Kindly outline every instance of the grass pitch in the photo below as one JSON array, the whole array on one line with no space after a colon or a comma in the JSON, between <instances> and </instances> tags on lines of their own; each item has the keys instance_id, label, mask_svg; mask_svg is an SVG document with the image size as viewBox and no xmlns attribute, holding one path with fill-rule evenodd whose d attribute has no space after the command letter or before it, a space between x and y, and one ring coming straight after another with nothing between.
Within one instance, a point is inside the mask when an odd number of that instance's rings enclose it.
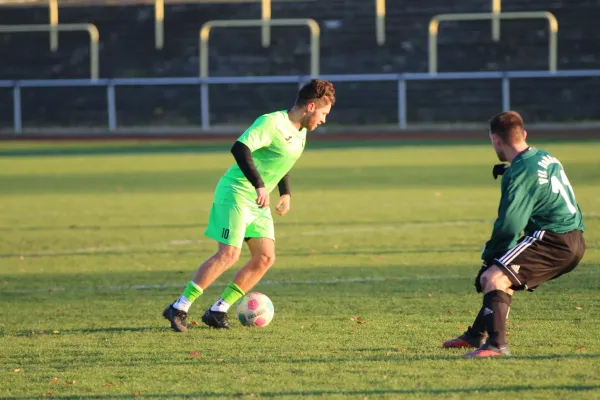
<instances>
[{"instance_id":1,"label":"grass pitch","mask_svg":"<svg viewBox=\"0 0 600 400\"><path fill-rule=\"evenodd\" d=\"M228 151L230 143L141 143L45 144L1 143L0 154L0 399L25 399L49 397L68 399L180 398L383 399L433 398L438 399L598 399L600 394L600 142L530 142L552 152L563 163L584 214L588 252L577 270L532 292L516 294L508 326L512 357L489 360L461 360L462 350L443 350L440 343L462 332L471 323L482 302L472 283L480 265L479 252L490 234L499 199L499 183L490 176L496 156L485 140L478 143L431 145L388 143L310 143L292 173L292 210L286 217L275 216L278 259L256 290L266 293L276 306L273 324L263 329L246 328L232 318L233 330L224 332L202 327L200 315L220 294L235 268L228 272L191 307L189 320L198 322L187 335L172 333L160 312L179 295L199 263L214 252L215 244L203 237L215 183L233 160Z\"/></svg>"}]
</instances>

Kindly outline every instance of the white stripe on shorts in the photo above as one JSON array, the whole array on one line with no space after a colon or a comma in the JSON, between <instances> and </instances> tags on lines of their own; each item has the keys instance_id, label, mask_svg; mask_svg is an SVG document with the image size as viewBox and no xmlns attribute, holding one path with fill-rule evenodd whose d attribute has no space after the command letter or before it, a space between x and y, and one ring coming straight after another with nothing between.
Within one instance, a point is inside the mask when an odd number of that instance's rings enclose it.
<instances>
[{"instance_id":1,"label":"white stripe on shorts","mask_svg":"<svg viewBox=\"0 0 600 400\"><path fill-rule=\"evenodd\" d=\"M527 236L521 243L509 250L505 255L498 259L502 264L506 265L508 264L528 247L536 241L537 239L534 237ZM537 232L533 234L535 235L537 233Z\"/></svg>"}]
</instances>

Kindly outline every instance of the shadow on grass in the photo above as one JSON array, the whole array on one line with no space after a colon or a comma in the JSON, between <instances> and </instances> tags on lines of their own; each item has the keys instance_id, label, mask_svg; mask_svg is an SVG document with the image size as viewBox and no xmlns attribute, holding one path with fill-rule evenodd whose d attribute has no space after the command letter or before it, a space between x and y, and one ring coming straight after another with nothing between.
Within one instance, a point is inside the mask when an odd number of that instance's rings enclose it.
<instances>
[{"instance_id":1,"label":"shadow on grass","mask_svg":"<svg viewBox=\"0 0 600 400\"><path fill-rule=\"evenodd\" d=\"M68 399L89 399L96 398L109 399L140 398L207 398L258 397L274 398L285 396L300 398L308 396L337 396L402 395L437 395L458 394L491 393L497 392L504 393L516 392L521 393L540 391L566 391L579 392L600 390L600 385L550 385L542 386L513 385L509 386L498 386L467 388L439 389L422 389L418 388L410 389L380 389L358 390L316 390L298 391L230 393L205 392L185 393L162 393L158 394L138 392L134 394L99 394L69 395L65 396L55 395L51 398ZM33 397L6 397L2 399L19 400L29 399ZM44 398L42 395L36 398Z\"/></svg>"}]
</instances>

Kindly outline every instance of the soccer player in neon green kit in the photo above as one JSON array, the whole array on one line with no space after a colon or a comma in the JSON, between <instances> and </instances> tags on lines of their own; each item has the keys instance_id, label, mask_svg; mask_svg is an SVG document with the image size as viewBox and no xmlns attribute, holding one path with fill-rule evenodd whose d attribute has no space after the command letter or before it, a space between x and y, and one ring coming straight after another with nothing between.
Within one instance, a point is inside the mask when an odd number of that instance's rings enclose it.
<instances>
[{"instance_id":1,"label":"soccer player in neon green kit","mask_svg":"<svg viewBox=\"0 0 600 400\"><path fill-rule=\"evenodd\" d=\"M243 242L246 242L251 254L250 260L238 271L221 296L202 316L202 322L211 327L229 329L227 314L229 308L260 281L275 260L274 227L270 207L270 192L278 185L280 196L275 208L278 215L283 216L289 211L291 199L289 172L302 153L305 146L307 132L326 122L326 118L335 102L335 89L329 81L313 79L299 90L293 108L262 115L237 139L231 150L236 161L218 181L205 235L219 242L217 252L200 266L180 297L163 311L163 316L170 321L172 329L178 332L187 332L186 320L188 311L193 302L226 270L238 261Z\"/></svg>"}]
</instances>

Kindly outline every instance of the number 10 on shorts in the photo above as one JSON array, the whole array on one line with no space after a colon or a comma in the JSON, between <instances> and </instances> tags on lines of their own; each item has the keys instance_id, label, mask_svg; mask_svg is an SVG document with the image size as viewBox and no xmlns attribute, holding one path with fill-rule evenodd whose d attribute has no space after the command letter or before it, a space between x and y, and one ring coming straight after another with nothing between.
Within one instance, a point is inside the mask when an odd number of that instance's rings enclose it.
<instances>
[{"instance_id":1,"label":"number 10 on shorts","mask_svg":"<svg viewBox=\"0 0 600 400\"><path fill-rule=\"evenodd\" d=\"M230 231L228 228L223 228L222 231L222 238L227 239L228 239Z\"/></svg>"}]
</instances>

